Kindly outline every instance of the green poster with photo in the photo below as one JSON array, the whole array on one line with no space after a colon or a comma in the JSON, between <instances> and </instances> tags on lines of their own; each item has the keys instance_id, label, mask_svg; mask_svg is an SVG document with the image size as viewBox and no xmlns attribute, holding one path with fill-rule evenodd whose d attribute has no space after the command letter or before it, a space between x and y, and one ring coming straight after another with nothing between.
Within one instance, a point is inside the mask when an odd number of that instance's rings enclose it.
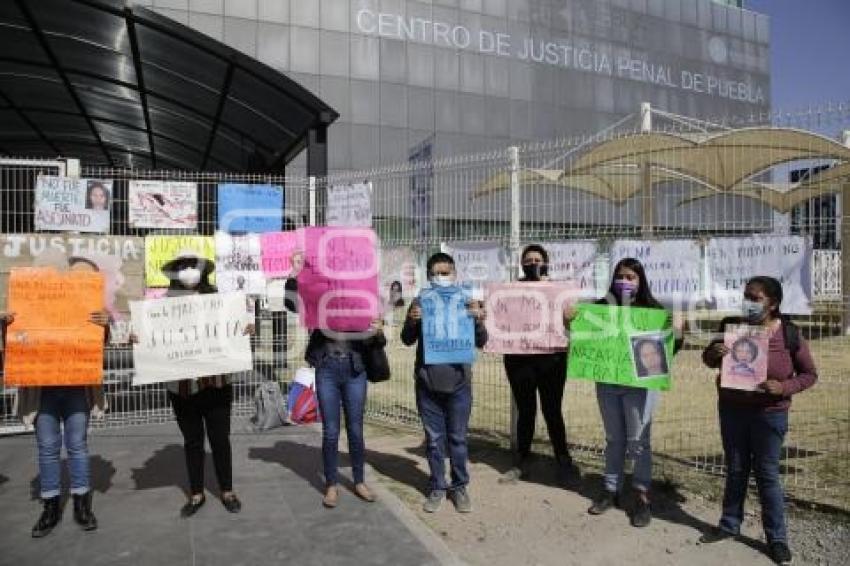
<instances>
[{"instance_id":1,"label":"green poster with photo","mask_svg":"<svg viewBox=\"0 0 850 566\"><path fill-rule=\"evenodd\" d=\"M577 313L570 326L570 338L567 377L648 389L665 390L670 389L670 370L672 363L674 338L672 330L670 315L667 310L592 304L577 305Z\"/></svg>"}]
</instances>

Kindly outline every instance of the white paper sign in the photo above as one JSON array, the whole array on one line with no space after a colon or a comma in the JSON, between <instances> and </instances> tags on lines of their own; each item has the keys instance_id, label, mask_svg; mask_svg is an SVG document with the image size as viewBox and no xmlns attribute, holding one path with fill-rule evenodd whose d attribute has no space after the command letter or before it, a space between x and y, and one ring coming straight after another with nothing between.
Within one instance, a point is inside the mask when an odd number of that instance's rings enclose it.
<instances>
[{"instance_id":1,"label":"white paper sign","mask_svg":"<svg viewBox=\"0 0 850 566\"><path fill-rule=\"evenodd\" d=\"M740 311L745 286L748 279L757 275L771 276L781 280L783 291L782 313L791 314L812 314L811 268L812 262L812 243L810 237L796 236L763 236L744 238L716 238L709 241L706 251L711 291L717 309L723 311Z\"/></svg>"},{"instance_id":2,"label":"white paper sign","mask_svg":"<svg viewBox=\"0 0 850 566\"><path fill-rule=\"evenodd\" d=\"M331 226L349 226L372 227L371 199L372 187L371 183L361 183L349 185L335 185L328 187L327 194L326 225Z\"/></svg>"},{"instance_id":3,"label":"white paper sign","mask_svg":"<svg viewBox=\"0 0 850 566\"><path fill-rule=\"evenodd\" d=\"M549 256L549 276L552 281L570 281L578 287L578 297L585 298L596 298L600 293L596 290L595 273L595 265L598 252L598 243L594 241L568 241L564 242L546 242L542 244Z\"/></svg>"},{"instance_id":4,"label":"white paper sign","mask_svg":"<svg viewBox=\"0 0 850 566\"><path fill-rule=\"evenodd\" d=\"M701 283L702 262L700 246L695 240L621 240L615 241L610 254L610 264L612 276L614 267L621 259L629 257L639 260L645 268L647 279L654 297L667 306L683 308L705 298Z\"/></svg>"},{"instance_id":5,"label":"white paper sign","mask_svg":"<svg viewBox=\"0 0 850 566\"><path fill-rule=\"evenodd\" d=\"M134 331L138 337L138 343L133 346L134 368L133 385L140 385L204 377L252 370L250 337L243 334L248 320L245 295L241 293L211 293L132 302L130 306Z\"/></svg>"},{"instance_id":6,"label":"white paper sign","mask_svg":"<svg viewBox=\"0 0 850 566\"><path fill-rule=\"evenodd\" d=\"M40 175L37 179L35 194L35 229L95 233L108 233L110 224L110 209L112 201L112 181L92 179L78 179L66 177Z\"/></svg>"},{"instance_id":7,"label":"white paper sign","mask_svg":"<svg viewBox=\"0 0 850 566\"><path fill-rule=\"evenodd\" d=\"M182 229L195 229L197 225L197 185L193 182L149 180L130 180L128 195L129 221L130 227L143 228Z\"/></svg>"},{"instance_id":8,"label":"white paper sign","mask_svg":"<svg viewBox=\"0 0 850 566\"><path fill-rule=\"evenodd\" d=\"M442 251L452 256L456 265L458 282L469 283L476 287L484 283L493 282L503 282L507 280L509 252L497 242L452 242L440 244Z\"/></svg>"},{"instance_id":9,"label":"white paper sign","mask_svg":"<svg viewBox=\"0 0 850 566\"><path fill-rule=\"evenodd\" d=\"M215 234L216 266L216 285L222 292L239 291L250 294L263 295L266 290L266 281L262 269L261 249L260 236L256 234L249 234L242 236L234 236L218 230Z\"/></svg>"}]
</instances>

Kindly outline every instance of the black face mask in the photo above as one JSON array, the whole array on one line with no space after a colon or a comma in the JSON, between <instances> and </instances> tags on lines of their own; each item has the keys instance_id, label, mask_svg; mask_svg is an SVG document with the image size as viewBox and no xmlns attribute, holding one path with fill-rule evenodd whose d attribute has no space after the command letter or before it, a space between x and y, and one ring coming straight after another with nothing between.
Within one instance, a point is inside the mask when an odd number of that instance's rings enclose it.
<instances>
[{"instance_id":1,"label":"black face mask","mask_svg":"<svg viewBox=\"0 0 850 566\"><path fill-rule=\"evenodd\" d=\"M522 268L525 279L532 281L539 281L543 277L548 275L548 264L529 264L527 265L523 264Z\"/></svg>"}]
</instances>

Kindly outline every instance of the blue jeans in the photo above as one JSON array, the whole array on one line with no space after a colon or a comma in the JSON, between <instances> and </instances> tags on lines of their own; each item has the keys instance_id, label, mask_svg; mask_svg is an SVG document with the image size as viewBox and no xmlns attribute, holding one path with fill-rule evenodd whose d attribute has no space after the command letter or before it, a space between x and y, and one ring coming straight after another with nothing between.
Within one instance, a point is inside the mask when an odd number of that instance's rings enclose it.
<instances>
[{"instance_id":1,"label":"blue jeans","mask_svg":"<svg viewBox=\"0 0 850 566\"><path fill-rule=\"evenodd\" d=\"M40 394L40 405L35 424L41 490L40 495L42 499L52 498L60 495L61 461L61 452L64 432L64 441L70 472L71 494L86 494L90 488L90 469L87 436L90 410L85 387L71 387L43 387Z\"/></svg>"},{"instance_id":2,"label":"blue jeans","mask_svg":"<svg viewBox=\"0 0 850 566\"><path fill-rule=\"evenodd\" d=\"M742 520L750 473L754 472L762 510L762 520L767 542L787 541L783 489L779 475L779 463L783 441L788 427L788 415L787 411L767 412L755 409L724 406L719 407L720 427L727 469L720 529L738 535Z\"/></svg>"},{"instance_id":3,"label":"blue jeans","mask_svg":"<svg viewBox=\"0 0 850 566\"><path fill-rule=\"evenodd\" d=\"M619 492L623 485L625 461L631 458L634 462L632 482L633 487L641 491L648 491L651 485L652 461L650 439L652 414L659 399L658 391L601 383L596 383L597 398L606 434L604 488L609 492Z\"/></svg>"},{"instance_id":4,"label":"blue jeans","mask_svg":"<svg viewBox=\"0 0 850 566\"><path fill-rule=\"evenodd\" d=\"M316 391L323 425L322 444L323 463L326 485L337 485L338 449L340 430L340 406L344 410L346 429L353 477L355 484L364 482L365 446L363 434L363 420L367 390L367 380L365 370L360 355L356 353L336 354L332 353L325 356L316 369Z\"/></svg>"},{"instance_id":5,"label":"blue jeans","mask_svg":"<svg viewBox=\"0 0 850 566\"><path fill-rule=\"evenodd\" d=\"M457 489L465 486L469 483L467 434L472 405L472 385L468 383L451 393L434 392L428 389L421 381L417 380L416 387L416 397L418 412L424 428L427 444L427 455L430 471L430 490L447 490L444 464L446 443L451 466L451 485L449 489Z\"/></svg>"}]
</instances>

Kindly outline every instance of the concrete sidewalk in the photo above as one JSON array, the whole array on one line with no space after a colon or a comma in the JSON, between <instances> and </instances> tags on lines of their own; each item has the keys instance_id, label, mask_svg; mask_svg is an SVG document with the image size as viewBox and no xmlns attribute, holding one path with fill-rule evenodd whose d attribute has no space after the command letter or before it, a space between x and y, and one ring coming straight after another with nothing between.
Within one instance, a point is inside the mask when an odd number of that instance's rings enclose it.
<instances>
[{"instance_id":1,"label":"concrete sidewalk","mask_svg":"<svg viewBox=\"0 0 850 566\"><path fill-rule=\"evenodd\" d=\"M240 420L233 423L234 488L244 505L241 514L229 515L217 499L216 480L208 454L206 472L207 504L191 519L180 519L179 510L185 501L186 474L180 434L175 424L95 431L90 437L95 512L100 524L98 531L83 533L73 520L70 500L66 503L63 521L48 537L34 540L29 533L39 513L36 448L33 434L0 438L0 565L23 566L56 563L85 566L108 564L157 565L265 565L297 563L315 565L357 564L416 565L457 563L442 541L405 508L391 493L381 488L371 472L367 478L380 500L372 505L361 501L350 490L351 482L345 479L338 508L329 511L321 506L321 470L319 429L289 427L258 434L249 431ZM340 470L348 478L349 469Z\"/></svg>"}]
</instances>

